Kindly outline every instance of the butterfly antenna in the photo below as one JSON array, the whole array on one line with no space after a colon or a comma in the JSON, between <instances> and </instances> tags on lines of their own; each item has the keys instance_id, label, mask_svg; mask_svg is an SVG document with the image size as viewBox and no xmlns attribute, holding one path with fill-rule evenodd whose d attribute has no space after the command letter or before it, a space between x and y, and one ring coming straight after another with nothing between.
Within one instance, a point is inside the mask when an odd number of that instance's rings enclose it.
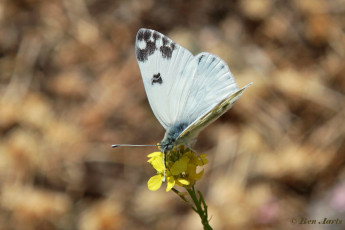
<instances>
[{"instance_id":1,"label":"butterfly antenna","mask_svg":"<svg viewBox=\"0 0 345 230\"><path fill-rule=\"evenodd\" d=\"M121 147L137 147L152 146L161 146L159 145L141 145L127 144L116 144L112 145L112 148Z\"/></svg>"}]
</instances>

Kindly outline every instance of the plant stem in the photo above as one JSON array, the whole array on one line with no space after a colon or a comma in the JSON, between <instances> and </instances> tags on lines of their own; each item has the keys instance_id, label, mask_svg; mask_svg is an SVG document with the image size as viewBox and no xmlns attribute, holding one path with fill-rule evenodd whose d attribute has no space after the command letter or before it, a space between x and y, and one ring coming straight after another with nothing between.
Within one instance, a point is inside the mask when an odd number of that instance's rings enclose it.
<instances>
[{"instance_id":1,"label":"plant stem","mask_svg":"<svg viewBox=\"0 0 345 230\"><path fill-rule=\"evenodd\" d=\"M191 187L193 188L190 188L186 189L189 194L191 197L195 206L193 209L196 213L197 212L201 219L202 225L203 223L204 230L213 230L211 226L209 225L208 218L207 206L202 195L200 191L198 191L199 196L199 200L197 197L197 195L194 186Z\"/></svg>"}]
</instances>

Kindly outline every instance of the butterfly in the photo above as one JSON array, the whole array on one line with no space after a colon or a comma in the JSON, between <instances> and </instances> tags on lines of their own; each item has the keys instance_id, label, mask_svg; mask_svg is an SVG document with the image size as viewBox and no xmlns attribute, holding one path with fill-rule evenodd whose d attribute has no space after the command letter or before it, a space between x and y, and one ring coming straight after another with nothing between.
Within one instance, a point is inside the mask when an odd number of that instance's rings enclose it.
<instances>
[{"instance_id":1,"label":"butterfly","mask_svg":"<svg viewBox=\"0 0 345 230\"><path fill-rule=\"evenodd\" d=\"M135 53L142 77L149 103L155 116L166 131L163 139L160 143L161 150L164 154L175 146L182 144L189 146L196 141L199 132L231 108L234 103L239 99L244 91L251 83L239 89L229 68L223 60L214 54L203 52L193 56L191 52L176 43L166 36L154 30L142 28L136 34Z\"/></svg>"}]
</instances>

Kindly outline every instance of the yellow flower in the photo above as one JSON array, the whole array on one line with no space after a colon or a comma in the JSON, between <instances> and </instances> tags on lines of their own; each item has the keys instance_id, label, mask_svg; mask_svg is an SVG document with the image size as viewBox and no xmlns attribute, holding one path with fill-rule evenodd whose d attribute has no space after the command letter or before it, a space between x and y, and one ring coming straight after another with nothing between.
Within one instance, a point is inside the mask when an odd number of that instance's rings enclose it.
<instances>
[{"instance_id":1,"label":"yellow flower","mask_svg":"<svg viewBox=\"0 0 345 230\"><path fill-rule=\"evenodd\" d=\"M167 184L166 191L169 191L176 185L184 187L189 187L194 185L197 180L201 179L204 172L204 169L197 173L197 167L202 166L208 163L206 156L206 154L198 155L190 149L186 148L182 145L176 147L172 150L166 153L166 166L165 173ZM161 187L164 175L163 152L154 152L148 155L149 159L148 161L157 172L157 174L149 179L148 184L148 188L153 191L157 190Z\"/></svg>"}]
</instances>

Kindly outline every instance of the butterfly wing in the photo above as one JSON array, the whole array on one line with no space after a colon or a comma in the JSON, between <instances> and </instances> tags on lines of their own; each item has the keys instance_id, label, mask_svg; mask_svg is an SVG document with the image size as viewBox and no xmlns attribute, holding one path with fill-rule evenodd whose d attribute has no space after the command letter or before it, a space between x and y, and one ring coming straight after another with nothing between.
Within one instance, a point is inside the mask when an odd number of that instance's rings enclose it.
<instances>
[{"instance_id":1,"label":"butterfly wing","mask_svg":"<svg viewBox=\"0 0 345 230\"><path fill-rule=\"evenodd\" d=\"M193 141L202 129L203 129L222 115L228 110L232 107L232 106L240 97L246 88L250 86L253 83L250 83L229 96L221 101L215 106L207 112L199 117L191 124L184 130L181 133L178 137L176 141L176 143L188 143L192 141Z\"/></svg>"},{"instance_id":2,"label":"butterfly wing","mask_svg":"<svg viewBox=\"0 0 345 230\"><path fill-rule=\"evenodd\" d=\"M186 49L177 44L164 35L156 31L142 28L138 31L136 39L136 56L141 73L146 93L151 107L156 117L164 128L168 129L179 122L183 108L187 103L188 94L191 90L193 79L197 70L197 63L193 55ZM193 121L189 121L189 124Z\"/></svg>"},{"instance_id":3,"label":"butterfly wing","mask_svg":"<svg viewBox=\"0 0 345 230\"><path fill-rule=\"evenodd\" d=\"M186 104L183 108L182 112L181 119L187 117L192 120L192 122L196 121L200 116L205 114L213 108L220 102L225 99L239 90L233 76L230 71L226 63L221 59L217 56L206 52L204 52L195 56L195 62L197 62L197 71L193 81L191 89L188 93Z\"/></svg>"},{"instance_id":4,"label":"butterfly wing","mask_svg":"<svg viewBox=\"0 0 345 230\"><path fill-rule=\"evenodd\" d=\"M206 52L203 52L194 57L198 64L196 76L193 82L193 86L189 93L187 102L183 112L183 117L191 117L193 121L183 130L177 138L177 143L187 143L197 136L200 131L227 111L242 94L243 92L250 84L240 89L238 87L233 76L225 62L217 56Z\"/></svg>"}]
</instances>

